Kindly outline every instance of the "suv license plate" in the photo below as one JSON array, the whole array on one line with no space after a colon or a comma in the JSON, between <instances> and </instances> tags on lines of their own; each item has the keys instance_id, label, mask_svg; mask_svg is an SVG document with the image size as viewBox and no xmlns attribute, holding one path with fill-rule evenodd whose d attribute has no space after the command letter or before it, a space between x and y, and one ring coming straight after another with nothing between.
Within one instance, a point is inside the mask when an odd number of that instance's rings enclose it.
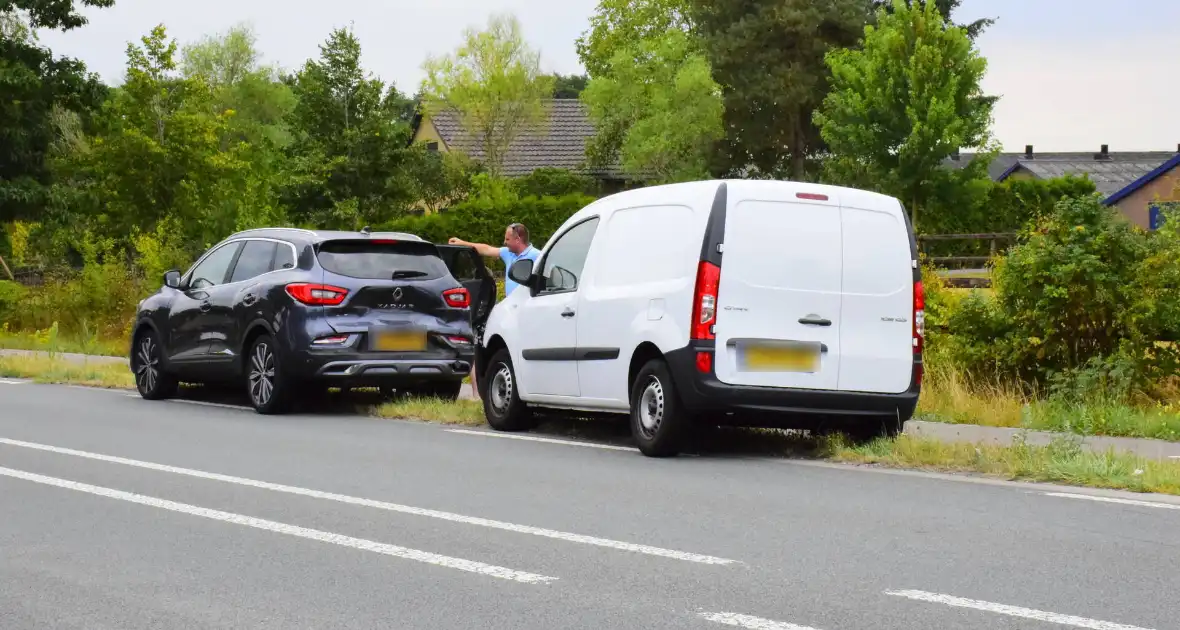
<instances>
[{"instance_id":1,"label":"suv license plate","mask_svg":"<svg viewBox=\"0 0 1180 630\"><path fill-rule=\"evenodd\" d=\"M426 350L426 335L424 331L375 331L370 334L372 350L390 352L420 352Z\"/></svg>"},{"instance_id":2,"label":"suv license plate","mask_svg":"<svg viewBox=\"0 0 1180 630\"><path fill-rule=\"evenodd\" d=\"M795 343L791 344L747 344L742 348L741 359L741 367L743 371L760 372L798 372L813 373L819 370L821 349L820 344Z\"/></svg>"}]
</instances>

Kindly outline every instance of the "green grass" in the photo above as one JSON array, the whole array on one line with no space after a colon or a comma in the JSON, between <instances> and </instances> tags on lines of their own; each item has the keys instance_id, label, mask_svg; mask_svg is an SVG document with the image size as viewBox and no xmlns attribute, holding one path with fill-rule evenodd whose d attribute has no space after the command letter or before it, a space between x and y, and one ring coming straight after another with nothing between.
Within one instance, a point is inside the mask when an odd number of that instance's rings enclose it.
<instances>
[{"instance_id":1,"label":"green grass","mask_svg":"<svg viewBox=\"0 0 1180 630\"><path fill-rule=\"evenodd\" d=\"M42 383L67 384L109 388L133 389L135 385L133 376L128 366L119 363L101 362L79 362L44 356L0 356L0 377L29 379Z\"/></svg>"},{"instance_id":2,"label":"green grass","mask_svg":"<svg viewBox=\"0 0 1180 630\"><path fill-rule=\"evenodd\" d=\"M376 416L386 418L419 420L444 424L478 426L485 424L482 402L469 400L447 401L435 398L408 398L376 406L373 412Z\"/></svg>"},{"instance_id":3,"label":"green grass","mask_svg":"<svg viewBox=\"0 0 1180 630\"><path fill-rule=\"evenodd\" d=\"M129 341L122 339L103 339L91 334L84 333L76 334L61 334L56 325L48 329L37 331L10 331L6 326L0 327L0 349L8 349L86 354L91 355L124 357L128 355Z\"/></svg>"}]
</instances>

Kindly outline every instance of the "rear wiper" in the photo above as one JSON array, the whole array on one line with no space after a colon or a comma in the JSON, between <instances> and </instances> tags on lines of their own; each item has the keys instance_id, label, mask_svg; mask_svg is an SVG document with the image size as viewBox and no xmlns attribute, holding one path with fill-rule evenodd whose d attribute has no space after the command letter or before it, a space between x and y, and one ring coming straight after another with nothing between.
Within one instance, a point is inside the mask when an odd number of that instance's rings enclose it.
<instances>
[{"instance_id":1,"label":"rear wiper","mask_svg":"<svg viewBox=\"0 0 1180 630\"><path fill-rule=\"evenodd\" d=\"M393 272L392 279L405 279L426 276L427 273L415 270L399 270Z\"/></svg>"}]
</instances>

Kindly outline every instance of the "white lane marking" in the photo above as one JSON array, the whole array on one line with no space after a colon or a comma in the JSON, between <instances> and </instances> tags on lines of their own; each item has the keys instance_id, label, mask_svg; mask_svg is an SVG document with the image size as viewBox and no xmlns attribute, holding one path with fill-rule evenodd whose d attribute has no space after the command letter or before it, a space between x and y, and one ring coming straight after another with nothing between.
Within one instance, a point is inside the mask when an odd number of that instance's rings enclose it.
<instances>
[{"instance_id":1,"label":"white lane marking","mask_svg":"<svg viewBox=\"0 0 1180 630\"><path fill-rule=\"evenodd\" d=\"M705 612L699 614L702 618L716 623L744 628L751 630L814 630L816 629L785 622L780 622L742 614L729 612Z\"/></svg>"},{"instance_id":2,"label":"white lane marking","mask_svg":"<svg viewBox=\"0 0 1180 630\"><path fill-rule=\"evenodd\" d=\"M223 408L241 411L247 411L251 410L249 407L224 403L219 403L203 401L176 398L174 399L168 399L163 402L176 403ZM127 397L141 399L142 397L137 394L125 394Z\"/></svg>"},{"instance_id":3,"label":"white lane marking","mask_svg":"<svg viewBox=\"0 0 1180 630\"><path fill-rule=\"evenodd\" d=\"M0 475L176 512L342 546L469 572L530 584L543 584L559 579L554 577L545 576L448 556L362 539L226 512L166 500L148 496L0 467Z\"/></svg>"},{"instance_id":4,"label":"white lane marking","mask_svg":"<svg viewBox=\"0 0 1180 630\"><path fill-rule=\"evenodd\" d=\"M913 590L902 590L898 591L886 591L886 594L925 602L942 604L954 607L969 608L999 614L1094 630L1150 630L1139 627L1031 609L977 600L966 599L949 595Z\"/></svg>"},{"instance_id":5,"label":"white lane marking","mask_svg":"<svg viewBox=\"0 0 1180 630\"><path fill-rule=\"evenodd\" d=\"M0 380L0 384L11 385L15 385L24 384L25 382L26 381L6 380Z\"/></svg>"},{"instance_id":6,"label":"white lane marking","mask_svg":"<svg viewBox=\"0 0 1180 630\"><path fill-rule=\"evenodd\" d=\"M408 514L550 538L569 542L585 544L703 564L718 565L736 564L734 560L565 532L404 505L225 475L159 464L47 445L4 438L0 438L0 444L42 451L198 478L235 484L273 491Z\"/></svg>"},{"instance_id":7,"label":"white lane marking","mask_svg":"<svg viewBox=\"0 0 1180 630\"><path fill-rule=\"evenodd\" d=\"M1046 492L1044 496L1086 500L1127 505L1165 509L1180 510L1180 504L1175 504L1109 497L1086 495L1070 493Z\"/></svg>"},{"instance_id":8,"label":"white lane marking","mask_svg":"<svg viewBox=\"0 0 1180 630\"><path fill-rule=\"evenodd\" d=\"M447 429L446 432L461 434L539 442L612 450L632 452L638 452L637 448L593 443L589 442L555 439L532 436L510 434L496 433L489 431L483 431L456 429Z\"/></svg>"}]
</instances>

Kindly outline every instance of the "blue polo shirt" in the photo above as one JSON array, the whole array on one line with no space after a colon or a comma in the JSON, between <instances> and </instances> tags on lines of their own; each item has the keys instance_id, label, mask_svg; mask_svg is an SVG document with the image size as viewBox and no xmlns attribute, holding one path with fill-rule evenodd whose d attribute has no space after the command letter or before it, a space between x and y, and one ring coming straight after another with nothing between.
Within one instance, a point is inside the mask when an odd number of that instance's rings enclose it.
<instances>
[{"instance_id":1,"label":"blue polo shirt","mask_svg":"<svg viewBox=\"0 0 1180 630\"><path fill-rule=\"evenodd\" d=\"M536 249L530 245L524 251L519 254L514 254L506 247L501 247L499 251L500 259L505 263L506 273L516 261L523 259L528 259L536 262L540 254L539 250ZM507 297L514 290L519 284L506 276L505 281L505 293Z\"/></svg>"}]
</instances>

